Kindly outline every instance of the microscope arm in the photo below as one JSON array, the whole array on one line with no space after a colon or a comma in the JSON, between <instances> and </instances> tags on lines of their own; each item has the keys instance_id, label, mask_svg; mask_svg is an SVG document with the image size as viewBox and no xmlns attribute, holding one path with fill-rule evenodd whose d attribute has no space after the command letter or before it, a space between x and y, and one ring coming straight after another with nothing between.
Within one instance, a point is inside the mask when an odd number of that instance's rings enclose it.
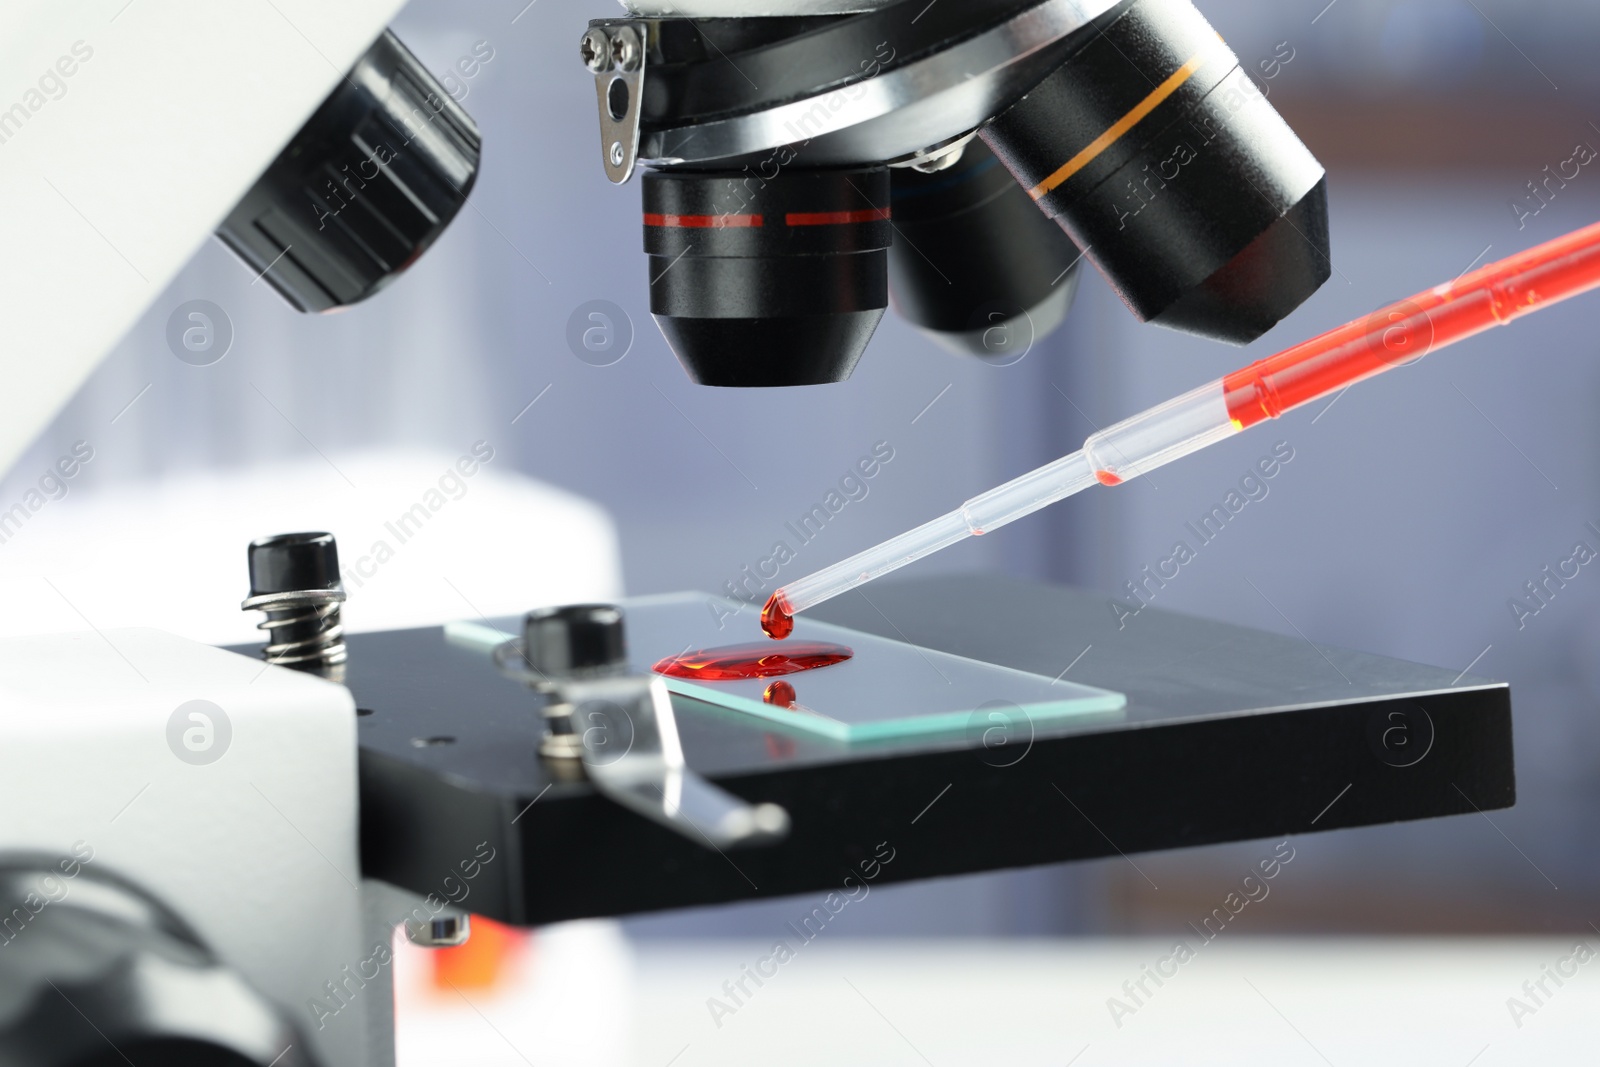
<instances>
[{"instance_id":1,"label":"microscope arm","mask_svg":"<svg viewBox=\"0 0 1600 1067\"><path fill-rule=\"evenodd\" d=\"M261 4L218 4L200 0L106 0L66 4L45 0L13 0L0 7L0 68L15 74L0 102L0 204L6 205L4 253L0 255L0 472L7 470L178 273L382 31L403 0L278 0Z\"/></svg>"}]
</instances>

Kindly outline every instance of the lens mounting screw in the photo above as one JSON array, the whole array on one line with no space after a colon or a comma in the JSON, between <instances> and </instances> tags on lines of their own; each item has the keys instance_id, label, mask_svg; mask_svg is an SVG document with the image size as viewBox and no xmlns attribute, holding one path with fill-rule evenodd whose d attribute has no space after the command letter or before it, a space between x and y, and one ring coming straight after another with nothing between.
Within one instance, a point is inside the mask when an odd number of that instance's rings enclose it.
<instances>
[{"instance_id":1,"label":"lens mounting screw","mask_svg":"<svg viewBox=\"0 0 1600 1067\"><path fill-rule=\"evenodd\" d=\"M639 65L640 51L639 41L635 32L631 27L622 26L611 39L611 57L616 66L624 71L632 71Z\"/></svg>"},{"instance_id":2,"label":"lens mounting screw","mask_svg":"<svg viewBox=\"0 0 1600 1067\"><path fill-rule=\"evenodd\" d=\"M585 32L580 42L580 55L586 67L593 73L601 73L609 68L612 60L613 48L611 41L602 29L592 27Z\"/></svg>"}]
</instances>

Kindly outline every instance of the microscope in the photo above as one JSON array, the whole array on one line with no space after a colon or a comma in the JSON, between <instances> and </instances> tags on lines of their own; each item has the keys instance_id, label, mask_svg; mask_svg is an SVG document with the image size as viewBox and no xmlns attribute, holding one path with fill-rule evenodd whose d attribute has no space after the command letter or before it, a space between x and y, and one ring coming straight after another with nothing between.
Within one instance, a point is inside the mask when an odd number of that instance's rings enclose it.
<instances>
[{"instance_id":1,"label":"microscope","mask_svg":"<svg viewBox=\"0 0 1600 1067\"><path fill-rule=\"evenodd\" d=\"M221 650L148 629L0 640L0 1067L132 1064L383 1067L393 1063L391 936L439 947L470 937L470 913L522 926L818 891L895 839L889 882L1452 814L1514 802L1506 685L1156 611L1135 633L1116 634L1092 594L985 579L946 578L888 587L877 602L909 628L845 603L818 614L836 625L1049 680L1063 632L1102 646L1083 681L1126 697L1107 714L1061 724L983 707L960 729L860 744L746 718L669 685L638 653L660 603L563 605L515 619L347 636L336 541L328 533L262 533L240 570L245 609L263 614L261 645ZM1086 259L1140 320L1238 345L1255 339L1314 293L1331 271L1324 171L1190 0L632 0L624 13L575 28L576 58L595 82L604 176L621 185L638 173L652 314L688 376L707 387L773 388L846 382L889 305L947 350L994 361L1062 323ZM286 0L245 14L192 0L139 0L160 16L142 24L113 4L68 11L40 0L0 17L2 48L45 74L0 120L0 188L41 209L20 220L4 288L17 299L0 365L0 456L8 465L210 232L297 310L320 313L357 303L399 279L466 206L484 157L476 124L386 26L399 0L352 0L331 11ZM143 115L141 165L111 181L69 136L128 146L133 114ZM44 362L30 354L80 301L87 282L102 306ZM101 68L121 84L121 103L102 116L81 106ZM108 255L109 233L151 235L142 261ZM169 74L196 63L217 89L198 99ZM315 17L315 43L304 63L281 57ZM209 137L198 157L182 148L198 127Z\"/></svg>"},{"instance_id":2,"label":"microscope","mask_svg":"<svg viewBox=\"0 0 1600 1067\"><path fill-rule=\"evenodd\" d=\"M1012 335L1044 336L1065 318L1080 258L1093 264L1140 320L1236 344L1248 343L1295 309L1330 276L1325 173L1192 3L1079 0L919 6L893 2L761 4L759 19L737 4L639 3L626 18L596 20L582 39L582 58L595 77L604 172L620 185L642 166L644 246L651 265L651 311L691 379L712 386L792 386L844 381L858 362L891 299L904 317L952 349L994 356Z\"/></svg>"}]
</instances>

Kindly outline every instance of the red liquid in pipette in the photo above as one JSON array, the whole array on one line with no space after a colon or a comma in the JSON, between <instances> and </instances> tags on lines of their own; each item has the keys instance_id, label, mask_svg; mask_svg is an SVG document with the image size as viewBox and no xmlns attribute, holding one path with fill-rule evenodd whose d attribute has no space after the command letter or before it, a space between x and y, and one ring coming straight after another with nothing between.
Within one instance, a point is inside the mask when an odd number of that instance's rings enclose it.
<instances>
[{"instance_id":1,"label":"red liquid in pipette","mask_svg":"<svg viewBox=\"0 0 1600 1067\"><path fill-rule=\"evenodd\" d=\"M1124 479L1110 471L1104 470L1096 470L1095 475L1096 479L1103 485L1110 487L1120 485Z\"/></svg>"},{"instance_id":2,"label":"red liquid in pipette","mask_svg":"<svg viewBox=\"0 0 1600 1067\"><path fill-rule=\"evenodd\" d=\"M780 590L773 593L763 608L761 615L761 628L773 640L784 640L792 634L794 627L793 614L789 609L788 603Z\"/></svg>"},{"instance_id":3,"label":"red liquid in pipette","mask_svg":"<svg viewBox=\"0 0 1600 1067\"><path fill-rule=\"evenodd\" d=\"M851 659L854 653L849 647L830 643L808 641L795 643L779 650L765 644L749 644L694 651L663 659L651 668L655 673L682 679L705 681L732 681L778 677L826 667Z\"/></svg>"},{"instance_id":4,"label":"red liquid in pipette","mask_svg":"<svg viewBox=\"0 0 1600 1067\"><path fill-rule=\"evenodd\" d=\"M1380 372L1417 360L1431 351L1600 285L1600 224L1595 224L1489 265L1304 342L1226 376L1223 380L1228 415L1241 430Z\"/></svg>"}]
</instances>

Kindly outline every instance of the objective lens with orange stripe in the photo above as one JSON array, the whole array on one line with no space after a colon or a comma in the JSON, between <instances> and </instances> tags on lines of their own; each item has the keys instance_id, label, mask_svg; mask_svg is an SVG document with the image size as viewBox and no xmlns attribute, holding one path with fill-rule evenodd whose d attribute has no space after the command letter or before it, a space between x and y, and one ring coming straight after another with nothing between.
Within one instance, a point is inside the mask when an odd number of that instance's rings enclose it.
<instances>
[{"instance_id":1,"label":"objective lens with orange stripe","mask_svg":"<svg viewBox=\"0 0 1600 1067\"><path fill-rule=\"evenodd\" d=\"M984 129L982 136L1042 210L1068 233L1140 319L1241 345L1257 337L1303 301L1330 275L1323 170L1240 67L1235 55L1188 0L1137 0L1046 79Z\"/></svg>"}]
</instances>

